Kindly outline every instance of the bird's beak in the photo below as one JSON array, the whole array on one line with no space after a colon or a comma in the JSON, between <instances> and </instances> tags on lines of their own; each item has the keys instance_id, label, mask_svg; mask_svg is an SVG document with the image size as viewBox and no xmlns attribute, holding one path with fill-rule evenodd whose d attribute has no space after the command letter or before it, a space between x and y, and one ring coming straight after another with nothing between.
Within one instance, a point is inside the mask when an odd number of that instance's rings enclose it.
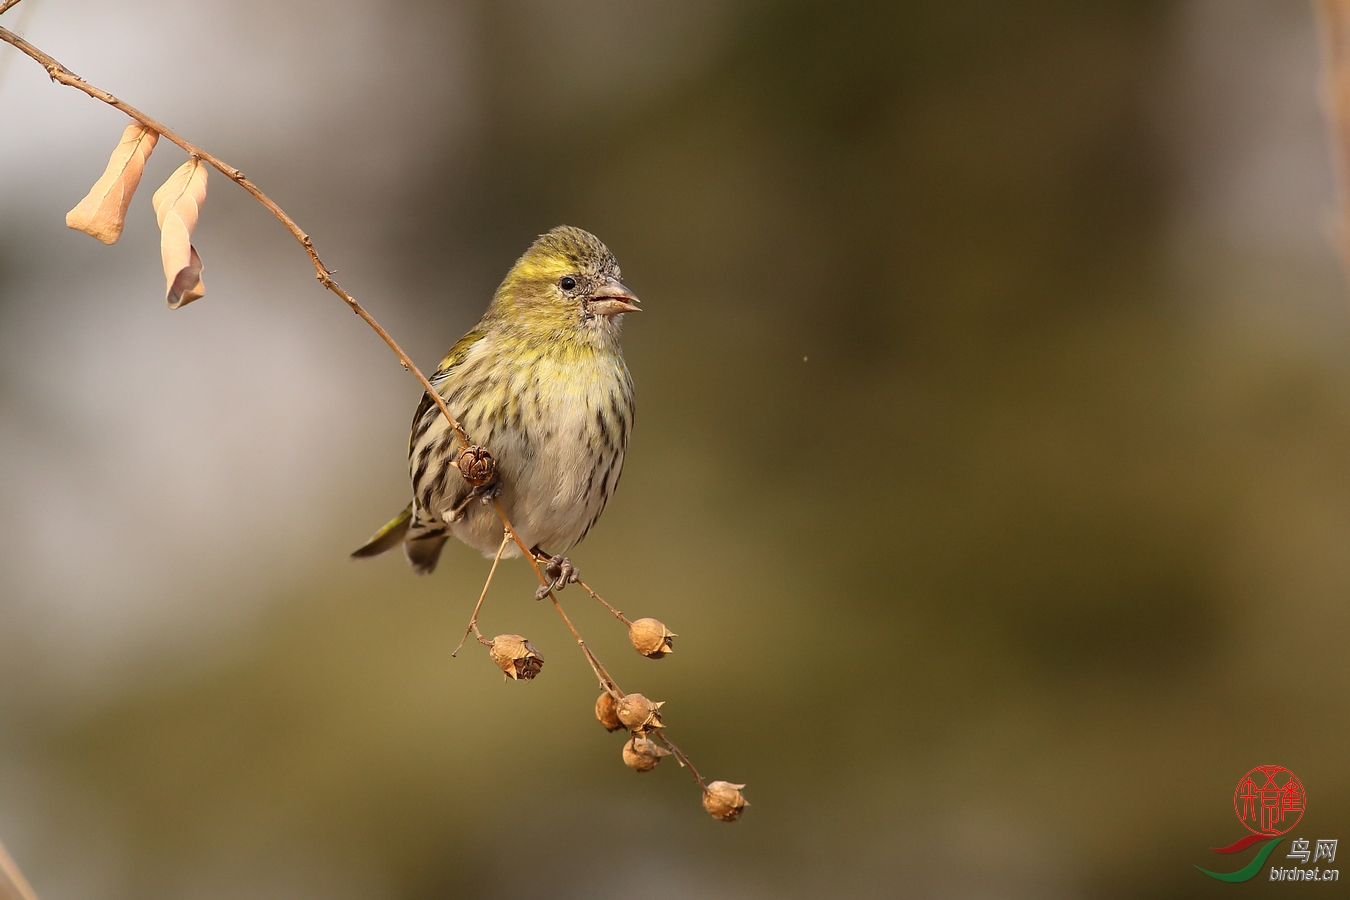
<instances>
[{"instance_id":1,"label":"bird's beak","mask_svg":"<svg viewBox=\"0 0 1350 900\"><path fill-rule=\"evenodd\" d=\"M610 278L591 295L587 304L588 310L595 315L611 316L629 312L641 311L638 298L626 287L616 279Z\"/></svg>"}]
</instances>

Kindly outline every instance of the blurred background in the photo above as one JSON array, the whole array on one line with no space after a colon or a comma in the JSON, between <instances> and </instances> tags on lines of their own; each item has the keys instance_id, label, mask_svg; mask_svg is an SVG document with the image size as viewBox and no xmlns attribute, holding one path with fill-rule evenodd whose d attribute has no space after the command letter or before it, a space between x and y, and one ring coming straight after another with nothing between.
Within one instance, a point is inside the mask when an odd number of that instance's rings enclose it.
<instances>
[{"instance_id":1,"label":"blurred background","mask_svg":"<svg viewBox=\"0 0 1350 900\"><path fill-rule=\"evenodd\" d=\"M692 779L672 762L636 777L592 716L595 680L521 563L505 566L483 615L484 631L527 634L549 661L537 682L508 685L478 647L451 658L489 563L455 544L433 577L418 580L396 554L358 564L346 555L406 502L406 428L420 391L379 340L318 286L303 254L260 206L215 174L198 233L207 297L168 313L149 194L184 157L161 141L116 248L64 228L63 217L100 173L125 121L0 45L0 836L43 898L759 898L867 895L972 898L1216 897L1235 890L1193 870L1239 868L1208 850L1239 838L1232 788L1253 765L1278 763L1299 774L1310 798L1297 837L1350 839L1350 656L1350 297L1333 247L1335 191L1321 105L1317 24L1307 4L1260 0L890 3L726 0L235 0L27 0L3 18L60 61L244 170L305 226L340 279L427 369L477 319L498 279L537 233L566 222L605 239L647 310L625 327L640 409L621 491L574 559L591 584L630 616L658 616L680 634L675 655L656 663L637 657L619 626L578 590L563 602L621 685L667 701L669 731L707 776L746 783L753 806L734 827L707 818Z\"/></svg>"}]
</instances>

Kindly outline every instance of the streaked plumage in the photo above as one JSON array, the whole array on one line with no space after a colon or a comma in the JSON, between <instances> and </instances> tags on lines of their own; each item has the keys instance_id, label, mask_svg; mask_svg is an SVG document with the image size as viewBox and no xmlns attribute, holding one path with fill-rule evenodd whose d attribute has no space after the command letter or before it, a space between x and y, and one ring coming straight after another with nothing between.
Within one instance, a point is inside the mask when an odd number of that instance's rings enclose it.
<instances>
[{"instance_id":1,"label":"streaked plumage","mask_svg":"<svg viewBox=\"0 0 1350 900\"><path fill-rule=\"evenodd\" d=\"M582 230L563 225L541 236L512 267L477 326L453 346L430 380L474 442L487 448L496 459L501 486L500 501L525 545L559 555L580 541L593 526L618 485L633 419L633 385L618 346L622 313L636 310L636 299L622 284L615 258L597 238ZM408 457L414 500L353 556L373 556L401 543L415 570L424 574L433 570L449 535L491 556L503 537L500 521L490 505L465 501L471 489L453 464L462 447L429 395L424 395L413 419ZM519 555L513 543L504 556Z\"/></svg>"}]
</instances>

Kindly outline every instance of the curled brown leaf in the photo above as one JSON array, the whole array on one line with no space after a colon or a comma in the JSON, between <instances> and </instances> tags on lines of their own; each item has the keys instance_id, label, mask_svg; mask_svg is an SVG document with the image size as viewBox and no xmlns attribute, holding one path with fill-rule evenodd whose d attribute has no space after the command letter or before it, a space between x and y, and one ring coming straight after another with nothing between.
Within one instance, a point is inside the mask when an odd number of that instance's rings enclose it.
<instances>
[{"instance_id":1,"label":"curled brown leaf","mask_svg":"<svg viewBox=\"0 0 1350 900\"><path fill-rule=\"evenodd\" d=\"M200 208L206 197L207 169L200 159L193 157L180 166L154 194L153 203L161 233L161 251L166 279L166 300L170 309L176 309L205 295L201 277L202 265L199 255L191 243L191 235L197 223Z\"/></svg>"},{"instance_id":2,"label":"curled brown leaf","mask_svg":"<svg viewBox=\"0 0 1350 900\"><path fill-rule=\"evenodd\" d=\"M84 232L107 244L115 243L122 232L128 207L139 184L146 163L158 139L158 135L136 121L126 128L103 173L88 193L65 217L68 227Z\"/></svg>"}]
</instances>

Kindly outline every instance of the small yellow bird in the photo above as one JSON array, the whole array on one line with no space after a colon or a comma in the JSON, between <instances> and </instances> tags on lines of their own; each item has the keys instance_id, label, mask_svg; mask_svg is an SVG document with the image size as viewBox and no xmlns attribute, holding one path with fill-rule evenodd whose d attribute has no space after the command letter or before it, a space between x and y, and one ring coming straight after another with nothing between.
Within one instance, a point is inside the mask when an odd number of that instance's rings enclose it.
<instances>
[{"instance_id":1,"label":"small yellow bird","mask_svg":"<svg viewBox=\"0 0 1350 900\"><path fill-rule=\"evenodd\" d=\"M497 462L497 480L491 485L471 489L455 464L463 448L431 397L425 393L413 419L409 450L413 502L352 555L373 557L401 543L416 573L431 573L450 534L491 557L502 543L503 525L487 501L498 496L521 541L540 559L549 558L547 570L555 589L576 578L575 568L561 554L579 542L596 522L619 482L634 417L634 388L618 344L623 314L640 310L638 298L623 284L613 255L593 234L564 225L541 235L508 272L479 323L453 346L429 380L473 441L489 450ZM518 556L518 548L510 543L502 556Z\"/></svg>"}]
</instances>

